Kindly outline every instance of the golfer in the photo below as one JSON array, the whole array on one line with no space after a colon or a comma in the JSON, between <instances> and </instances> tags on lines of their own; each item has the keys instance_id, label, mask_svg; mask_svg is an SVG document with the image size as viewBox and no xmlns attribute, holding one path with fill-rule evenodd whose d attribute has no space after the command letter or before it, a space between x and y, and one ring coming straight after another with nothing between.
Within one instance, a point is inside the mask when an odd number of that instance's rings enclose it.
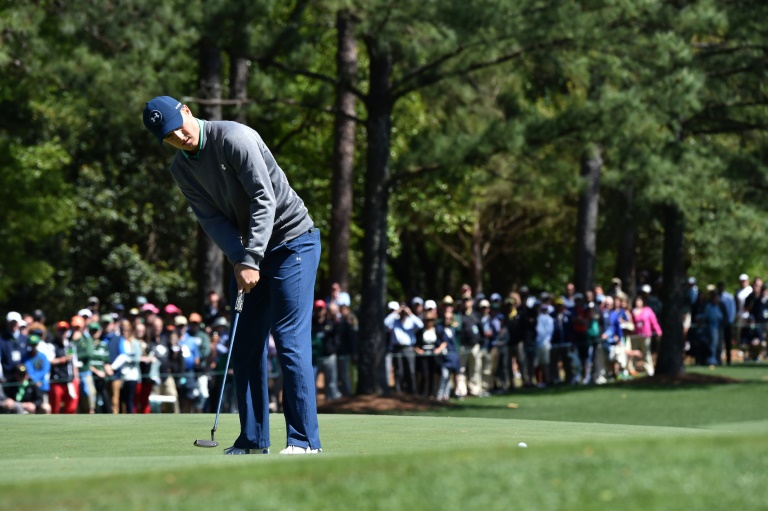
<instances>
[{"instance_id":1,"label":"golfer","mask_svg":"<svg viewBox=\"0 0 768 511\"><path fill-rule=\"evenodd\" d=\"M281 454L312 454L321 452L311 354L311 321L316 273L320 255L320 237L303 202L290 186L284 173L257 132L242 124L226 121L207 121L195 118L187 106L168 96L161 96L148 101L142 115L145 126L158 140L178 149L170 167L170 172L205 231L222 250L234 268L231 291L244 290L246 294L232 357L235 372L241 431L233 446L225 450L226 454L265 454L269 452L269 403L267 373L267 347L270 330L274 336L284 378L283 407L287 431L287 443Z\"/></svg>"}]
</instances>

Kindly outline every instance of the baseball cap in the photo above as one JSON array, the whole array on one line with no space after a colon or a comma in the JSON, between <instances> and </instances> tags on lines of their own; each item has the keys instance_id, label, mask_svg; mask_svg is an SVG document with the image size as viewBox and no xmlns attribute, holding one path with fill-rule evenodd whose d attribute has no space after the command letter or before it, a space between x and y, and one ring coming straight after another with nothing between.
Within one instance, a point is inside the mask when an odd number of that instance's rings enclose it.
<instances>
[{"instance_id":1,"label":"baseball cap","mask_svg":"<svg viewBox=\"0 0 768 511\"><path fill-rule=\"evenodd\" d=\"M149 312L153 314L158 314L159 310L154 304L150 303L145 303L145 304L141 306L141 311L144 312Z\"/></svg>"},{"instance_id":2,"label":"baseball cap","mask_svg":"<svg viewBox=\"0 0 768 511\"><path fill-rule=\"evenodd\" d=\"M202 323L202 316L198 313L191 313L188 319L189 323Z\"/></svg>"},{"instance_id":3,"label":"baseball cap","mask_svg":"<svg viewBox=\"0 0 768 511\"><path fill-rule=\"evenodd\" d=\"M36 345L40 343L41 339L40 335L32 334L34 335L30 335L28 339L28 343L32 345Z\"/></svg>"},{"instance_id":4,"label":"baseball cap","mask_svg":"<svg viewBox=\"0 0 768 511\"><path fill-rule=\"evenodd\" d=\"M81 315L77 315L72 317L70 322L72 327L73 328L77 327L84 328L85 326L85 320Z\"/></svg>"},{"instance_id":5,"label":"baseball cap","mask_svg":"<svg viewBox=\"0 0 768 511\"><path fill-rule=\"evenodd\" d=\"M492 293L490 299L491 302L501 302L502 298L502 296L498 293Z\"/></svg>"},{"instance_id":6,"label":"baseball cap","mask_svg":"<svg viewBox=\"0 0 768 511\"><path fill-rule=\"evenodd\" d=\"M164 312L167 314L171 315L176 314L181 314L182 310L178 308L175 304L167 304L164 308Z\"/></svg>"},{"instance_id":7,"label":"baseball cap","mask_svg":"<svg viewBox=\"0 0 768 511\"><path fill-rule=\"evenodd\" d=\"M96 323L95 321L88 324L88 329L91 331L96 331L100 329L102 327L101 326L97 321Z\"/></svg>"},{"instance_id":8,"label":"baseball cap","mask_svg":"<svg viewBox=\"0 0 768 511\"><path fill-rule=\"evenodd\" d=\"M87 301L88 305L98 305L100 302L97 296L90 296Z\"/></svg>"},{"instance_id":9,"label":"baseball cap","mask_svg":"<svg viewBox=\"0 0 768 511\"><path fill-rule=\"evenodd\" d=\"M416 304L420 305L424 305L424 301L421 297L415 296L411 301L411 305L415 305Z\"/></svg>"},{"instance_id":10,"label":"baseball cap","mask_svg":"<svg viewBox=\"0 0 768 511\"><path fill-rule=\"evenodd\" d=\"M479 303L479 308L483 308L490 307L490 303L488 300L484 299L482 299Z\"/></svg>"},{"instance_id":11,"label":"baseball cap","mask_svg":"<svg viewBox=\"0 0 768 511\"><path fill-rule=\"evenodd\" d=\"M391 301L389 302L388 303L388 309L393 311L399 309L400 305L397 301Z\"/></svg>"},{"instance_id":12,"label":"baseball cap","mask_svg":"<svg viewBox=\"0 0 768 511\"><path fill-rule=\"evenodd\" d=\"M211 326L215 328L218 327L228 327L229 323L225 317L221 317L216 318L212 324Z\"/></svg>"},{"instance_id":13,"label":"baseball cap","mask_svg":"<svg viewBox=\"0 0 768 511\"><path fill-rule=\"evenodd\" d=\"M326 304L324 300L319 299L314 301L314 308L325 308L326 306Z\"/></svg>"},{"instance_id":14,"label":"baseball cap","mask_svg":"<svg viewBox=\"0 0 768 511\"><path fill-rule=\"evenodd\" d=\"M21 317L20 313L15 311L10 311L6 316L6 322L10 323L11 322L15 322L20 324L23 322L23 318Z\"/></svg>"},{"instance_id":15,"label":"baseball cap","mask_svg":"<svg viewBox=\"0 0 768 511\"><path fill-rule=\"evenodd\" d=\"M70 327L69 323L65 321L60 321L55 324L57 330L66 329L68 330Z\"/></svg>"},{"instance_id":16,"label":"baseball cap","mask_svg":"<svg viewBox=\"0 0 768 511\"><path fill-rule=\"evenodd\" d=\"M749 280L749 278L747 274L744 273L739 276L739 281Z\"/></svg>"},{"instance_id":17,"label":"baseball cap","mask_svg":"<svg viewBox=\"0 0 768 511\"><path fill-rule=\"evenodd\" d=\"M181 112L182 103L171 97L167 96L158 96L147 102L143 114L143 121L146 128L162 143L166 135L182 126L183 122L183 118Z\"/></svg>"},{"instance_id":18,"label":"baseball cap","mask_svg":"<svg viewBox=\"0 0 768 511\"><path fill-rule=\"evenodd\" d=\"M442 303L445 305L453 305L454 303L454 299L449 295L447 295L443 298Z\"/></svg>"},{"instance_id":19,"label":"baseball cap","mask_svg":"<svg viewBox=\"0 0 768 511\"><path fill-rule=\"evenodd\" d=\"M437 308L437 305L435 301L430 299L430 300L425 301L424 306L425 309L428 310L432 310Z\"/></svg>"},{"instance_id":20,"label":"baseball cap","mask_svg":"<svg viewBox=\"0 0 768 511\"><path fill-rule=\"evenodd\" d=\"M643 286L642 284L641 291L644 293L650 293L652 289L650 285L646 284L644 284Z\"/></svg>"},{"instance_id":21,"label":"baseball cap","mask_svg":"<svg viewBox=\"0 0 768 511\"><path fill-rule=\"evenodd\" d=\"M187 318L182 315L179 315L174 318L174 323L176 326L180 326L187 325L188 323Z\"/></svg>"},{"instance_id":22,"label":"baseball cap","mask_svg":"<svg viewBox=\"0 0 768 511\"><path fill-rule=\"evenodd\" d=\"M83 318L90 318L93 314L91 310L87 308L83 308L78 311L77 315Z\"/></svg>"}]
</instances>

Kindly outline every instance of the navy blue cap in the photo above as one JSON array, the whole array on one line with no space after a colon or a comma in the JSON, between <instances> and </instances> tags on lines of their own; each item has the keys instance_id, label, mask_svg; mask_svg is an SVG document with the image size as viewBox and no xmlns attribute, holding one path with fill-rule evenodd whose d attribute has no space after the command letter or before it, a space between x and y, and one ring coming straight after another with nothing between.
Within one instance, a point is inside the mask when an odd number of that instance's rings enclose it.
<instances>
[{"instance_id":1,"label":"navy blue cap","mask_svg":"<svg viewBox=\"0 0 768 511\"><path fill-rule=\"evenodd\" d=\"M159 96L147 102L143 114L143 122L147 129L154 134L161 143L168 133L177 129L183 125L183 118L181 112L182 103L171 97L167 96Z\"/></svg>"}]
</instances>

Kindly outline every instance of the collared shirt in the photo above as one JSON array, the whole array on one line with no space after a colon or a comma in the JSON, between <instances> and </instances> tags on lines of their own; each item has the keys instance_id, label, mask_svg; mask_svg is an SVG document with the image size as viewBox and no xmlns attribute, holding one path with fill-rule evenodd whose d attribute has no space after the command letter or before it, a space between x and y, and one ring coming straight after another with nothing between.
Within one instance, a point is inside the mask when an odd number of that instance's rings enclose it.
<instances>
[{"instance_id":1,"label":"collared shirt","mask_svg":"<svg viewBox=\"0 0 768 511\"><path fill-rule=\"evenodd\" d=\"M736 316L736 304L735 299L733 295L725 291L721 292L721 302L724 306L727 312L727 321L730 323L734 323Z\"/></svg>"},{"instance_id":2,"label":"collared shirt","mask_svg":"<svg viewBox=\"0 0 768 511\"><path fill-rule=\"evenodd\" d=\"M422 320L413 314L406 316L405 319L401 319L399 313L393 312L384 319L385 326L392 332L393 338L393 344L401 346L414 346L416 343L416 332L424 326Z\"/></svg>"}]
</instances>

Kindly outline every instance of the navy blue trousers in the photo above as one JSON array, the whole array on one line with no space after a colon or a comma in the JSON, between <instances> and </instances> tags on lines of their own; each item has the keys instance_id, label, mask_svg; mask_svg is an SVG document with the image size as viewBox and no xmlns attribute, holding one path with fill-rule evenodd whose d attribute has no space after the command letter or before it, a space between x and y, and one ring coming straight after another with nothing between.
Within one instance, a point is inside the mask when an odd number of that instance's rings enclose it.
<instances>
[{"instance_id":1,"label":"navy blue trousers","mask_svg":"<svg viewBox=\"0 0 768 511\"><path fill-rule=\"evenodd\" d=\"M270 446L267 348L270 332L274 337L283 376L283 408L287 432L287 444L302 447L321 448L316 405L316 390L312 364L311 343L311 320L314 297L314 289L321 248L319 230L313 230L268 251L260 265L260 281L246 296L235 334L232 362L236 376L236 389L241 427L241 432L233 446L240 448L264 448ZM238 292L233 278L233 297Z\"/></svg>"}]
</instances>

